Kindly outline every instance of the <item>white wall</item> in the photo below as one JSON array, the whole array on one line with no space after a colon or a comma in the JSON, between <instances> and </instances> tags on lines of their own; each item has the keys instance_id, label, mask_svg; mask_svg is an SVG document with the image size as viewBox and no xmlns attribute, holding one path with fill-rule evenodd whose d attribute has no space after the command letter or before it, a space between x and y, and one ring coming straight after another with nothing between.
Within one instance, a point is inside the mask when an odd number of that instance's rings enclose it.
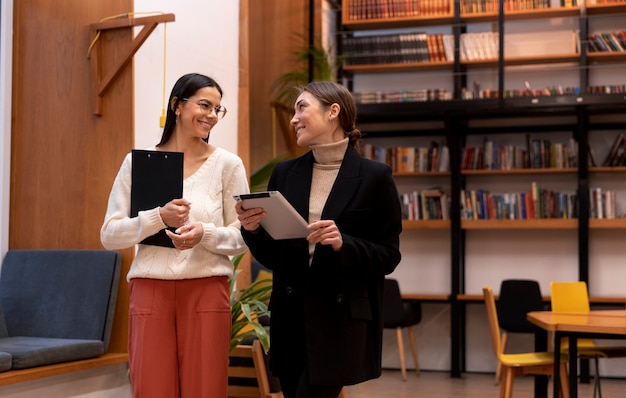
<instances>
[{"instance_id":1,"label":"white wall","mask_svg":"<svg viewBox=\"0 0 626 398\"><path fill-rule=\"evenodd\" d=\"M0 95L0 143L1 141L0 150L0 258L3 258L8 247L10 176L11 120L12 56L13 1L11 0L5 0L0 3L0 61Z\"/></svg>"},{"instance_id":2,"label":"white wall","mask_svg":"<svg viewBox=\"0 0 626 398\"><path fill-rule=\"evenodd\" d=\"M222 104L228 108L228 115L212 130L210 142L235 153L237 149L239 18L239 2L215 0L185 0L178 1L136 0L134 8L135 13L156 11L175 14L176 22L168 23L166 29L161 23L134 56L135 148L144 148L158 143L162 129L158 126L163 106L163 52L164 30L167 38L167 54L165 86L166 102L174 82L183 74L197 72L212 76L224 90ZM77 397L86 398L130 398L132 394L126 375L126 365L116 365L0 387L0 396L7 398L29 398L34 397L61 398ZM9 201L10 183L9 175L10 156L11 96L12 12L13 0L2 0L0 22L0 118L1 122L0 177L0 249L3 258L8 246Z\"/></svg>"},{"instance_id":3,"label":"white wall","mask_svg":"<svg viewBox=\"0 0 626 398\"><path fill-rule=\"evenodd\" d=\"M135 148L143 148L154 145L160 140L162 130L159 126L159 119L172 87L178 78L187 73L195 72L207 75L215 79L224 91L222 103L228 110L228 115L211 131L210 142L236 153L237 149L237 115L239 27L239 1L199 0L172 1L160 0L135 0L135 13L156 11L175 14L176 22L160 24L145 42L134 58L135 108L134 120L135 132ZM164 33L166 37L166 55L165 100L163 84L163 65Z\"/></svg>"}]
</instances>

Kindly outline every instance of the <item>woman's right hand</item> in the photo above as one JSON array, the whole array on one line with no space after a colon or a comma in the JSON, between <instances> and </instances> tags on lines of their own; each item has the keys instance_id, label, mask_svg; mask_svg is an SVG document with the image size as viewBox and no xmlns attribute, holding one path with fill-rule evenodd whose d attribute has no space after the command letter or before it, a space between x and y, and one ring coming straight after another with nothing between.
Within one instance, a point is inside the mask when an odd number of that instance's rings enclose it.
<instances>
[{"instance_id":1,"label":"woman's right hand","mask_svg":"<svg viewBox=\"0 0 626 398\"><path fill-rule=\"evenodd\" d=\"M256 232L260 226L261 220L265 217L266 213L263 209L259 207L248 209L244 209L243 206L244 200L238 200L235 207L238 217L243 228L251 232Z\"/></svg>"},{"instance_id":2,"label":"woman's right hand","mask_svg":"<svg viewBox=\"0 0 626 398\"><path fill-rule=\"evenodd\" d=\"M169 202L164 206L159 208L159 213L164 223L169 227L178 228L185 225L189 222L189 215L190 207L191 203L185 199L181 198L179 199L175 199Z\"/></svg>"}]
</instances>

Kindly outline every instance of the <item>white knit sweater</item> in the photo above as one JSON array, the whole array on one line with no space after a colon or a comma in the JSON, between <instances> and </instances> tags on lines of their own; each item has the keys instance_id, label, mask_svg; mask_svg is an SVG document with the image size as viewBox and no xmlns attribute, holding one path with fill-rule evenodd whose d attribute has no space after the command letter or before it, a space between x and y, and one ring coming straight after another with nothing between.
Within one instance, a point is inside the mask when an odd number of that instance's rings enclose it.
<instances>
[{"instance_id":1,"label":"white knit sweater","mask_svg":"<svg viewBox=\"0 0 626 398\"><path fill-rule=\"evenodd\" d=\"M138 249L126 279L147 278L172 280L219 276L233 276L233 267L229 257L245 252L247 248L241 236L233 195L249 192L245 169L240 157L218 147L197 171L183 181L183 197L191 203L189 222L201 222L204 227L204 234L201 240L194 248L187 250L139 244L142 240L166 227L159 214L158 208L139 212L137 217L130 218L130 205L132 154L126 156L115 179L110 195L104 222L101 229L101 241L106 249L115 250L131 247L138 244Z\"/></svg>"}]
</instances>

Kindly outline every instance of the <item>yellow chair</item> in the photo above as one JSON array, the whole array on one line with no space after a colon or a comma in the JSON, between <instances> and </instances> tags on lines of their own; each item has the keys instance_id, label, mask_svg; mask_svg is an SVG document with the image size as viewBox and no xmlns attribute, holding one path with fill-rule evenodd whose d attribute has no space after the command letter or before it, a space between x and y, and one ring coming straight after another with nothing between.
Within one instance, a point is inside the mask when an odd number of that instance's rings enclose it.
<instances>
[{"instance_id":1,"label":"yellow chair","mask_svg":"<svg viewBox=\"0 0 626 398\"><path fill-rule=\"evenodd\" d=\"M551 282L551 304L553 312L586 313L590 312L590 306L587 285L584 281ZM579 357L594 359L595 370L594 381L594 397L601 397L600 378L598 364L599 366L599 358L611 358L626 357L626 346L608 346L596 344L592 339L578 339L577 348ZM560 346L561 352L568 353L568 343L567 339L563 339Z\"/></svg>"},{"instance_id":2,"label":"yellow chair","mask_svg":"<svg viewBox=\"0 0 626 398\"><path fill-rule=\"evenodd\" d=\"M502 379L500 393L500 398L510 398L512 395L514 378L527 375L553 375L554 359L553 353L549 352L534 352L507 354L502 352L501 347L501 333L496 310L496 305L494 295L491 287L487 286L483 288L483 294L487 313L493 348L495 354L502 367ZM567 355L561 355L560 371L558 376L554 377L560 377L560 394L561 398L569 398L567 367Z\"/></svg>"}]
</instances>

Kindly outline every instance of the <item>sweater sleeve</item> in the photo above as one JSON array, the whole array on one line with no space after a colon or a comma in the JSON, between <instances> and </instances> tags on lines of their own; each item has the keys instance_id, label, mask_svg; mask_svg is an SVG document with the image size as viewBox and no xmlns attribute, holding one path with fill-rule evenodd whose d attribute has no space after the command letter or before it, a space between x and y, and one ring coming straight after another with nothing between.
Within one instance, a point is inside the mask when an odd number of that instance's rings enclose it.
<instances>
[{"instance_id":1,"label":"sweater sleeve","mask_svg":"<svg viewBox=\"0 0 626 398\"><path fill-rule=\"evenodd\" d=\"M130 217L131 178L132 172L132 155L129 153L125 158L115 179L109 197L107 209L102 227L100 233L101 242L106 249L115 250L131 247L148 237L155 234L166 226L160 216L158 207L156 208L139 212L137 217Z\"/></svg>"},{"instance_id":2,"label":"sweater sleeve","mask_svg":"<svg viewBox=\"0 0 626 398\"><path fill-rule=\"evenodd\" d=\"M248 249L241 235L240 228L240 223L235 208L236 202L233 196L250 192L245 169L240 158L230 153L222 152L225 159L222 174L222 190L221 194L222 222L221 226L217 222L203 223L204 233L202 240L202 244L210 251L219 254L231 256L240 254L244 252Z\"/></svg>"}]
</instances>

